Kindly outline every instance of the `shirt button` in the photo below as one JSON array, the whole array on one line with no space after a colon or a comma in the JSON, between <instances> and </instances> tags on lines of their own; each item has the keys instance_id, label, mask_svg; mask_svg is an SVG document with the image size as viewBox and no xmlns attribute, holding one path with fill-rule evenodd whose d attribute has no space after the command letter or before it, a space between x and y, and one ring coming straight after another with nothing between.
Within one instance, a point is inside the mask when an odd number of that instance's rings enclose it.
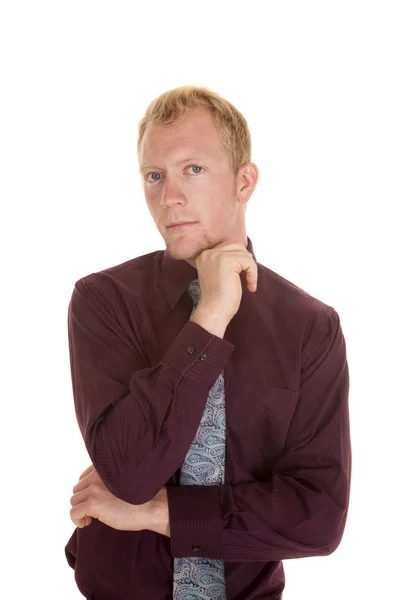
<instances>
[{"instance_id":1,"label":"shirt button","mask_svg":"<svg viewBox=\"0 0 400 600\"><path fill-rule=\"evenodd\" d=\"M207 360L207 356L206 354L202 354L200 357L201 362L202 361L206 361Z\"/></svg>"},{"instance_id":2,"label":"shirt button","mask_svg":"<svg viewBox=\"0 0 400 600\"><path fill-rule=\"evenodd\" d=\"M200 551L200 547L198 546L193 546L192 549L193 552L198 552Z\"/></svg>"},{"instance_id":3,"label":"shirt button","mask_svg":"<svg viewBox=\"0 0 400 600\"><path fill-rule=\"evenodd\" d=\"M187 348L187 352L190 354L193 354L195 352L195 348L194 346L190 346Z\"/></svg>"}]
</instances>

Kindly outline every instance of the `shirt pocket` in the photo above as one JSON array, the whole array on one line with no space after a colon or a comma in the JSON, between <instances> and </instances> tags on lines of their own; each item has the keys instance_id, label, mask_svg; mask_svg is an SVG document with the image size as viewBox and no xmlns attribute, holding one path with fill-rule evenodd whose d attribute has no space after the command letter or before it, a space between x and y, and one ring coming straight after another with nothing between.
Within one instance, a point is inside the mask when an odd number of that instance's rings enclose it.
<instances>
[{"instance_id":1,"label":"shirt pocket","mask_svg":"<svg viewBox=\"0 0 400 600\"><path fill-rule=\"evenodd\" d=\"M235 457L239 460L238 444L240 448L240 462L244 468L256 475L262 473L267 474L274 466L284 451L286 439L297 404L298 396L297 392L271 384L267 381L235 377L233 384L233 389L227 401L227 422L228 428L231 433L231 448L235 447Z\"/></svg>"},{"instance_id":2,"label":"shirt pocket","mask_svg":"<svg viewBox=\"0 0 400 600\"><path fill-rule=\"evenodd\" d=\"M255 441L264 456L272 456L277 457L283 452L285 445L288 432L297 405L298 393L289 389L265 384L261 381L259 382L252 382L259 390L253 394L256 400L256 419L260 426L255 428Z\"/></svg>"}]
</instances>

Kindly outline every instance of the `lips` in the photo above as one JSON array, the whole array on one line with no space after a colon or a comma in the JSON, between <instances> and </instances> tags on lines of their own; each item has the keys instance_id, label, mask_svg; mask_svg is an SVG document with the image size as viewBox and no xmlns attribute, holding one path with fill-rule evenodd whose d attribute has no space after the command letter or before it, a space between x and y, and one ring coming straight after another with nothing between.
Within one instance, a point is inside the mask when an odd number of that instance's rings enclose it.
<instances>
[{"instance_id":1,"label":"lips","mask_svg":"<svg viewBox=\"0 0 400 600\"><path fill-rule=\"evenodd\" d=\"M190 227L196 224L196 222L187 222L176 225L166 227L171 231L179 231Z\"/></svg>"}]
</instances>

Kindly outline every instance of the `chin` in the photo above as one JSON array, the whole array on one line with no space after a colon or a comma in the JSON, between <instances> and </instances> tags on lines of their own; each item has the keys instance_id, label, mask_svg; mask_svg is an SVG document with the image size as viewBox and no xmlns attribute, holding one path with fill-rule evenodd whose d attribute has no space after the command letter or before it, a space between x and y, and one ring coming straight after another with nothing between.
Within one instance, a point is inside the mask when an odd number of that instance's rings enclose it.
<instances>
[{"instance_id":1,"label":"chin","mask_svg":"<svg viewBox=\"0 0 400 600\"><path fill-rule=\"evenodd\" d=\"M171 241L165 241L167 249L171 257L177 260L195 261L196 257L206 248L199 244L199 240L193 239L188 238L187 240L181 240L175 243L171 243Z\"/></svg>"},{"instance_id":2,"label":"chin","mask_svg":"<svg viewBox=\"0 0 400 600\"><path fill-rule=\"evenodd\" d=\"M171 244L167 244L167 249L171 257L177 260L189 260L194 259L197 255L198 253L191 252L186 249L182 248L178 248L175 244L169 245Z\"/></svg>"}]
</instances>

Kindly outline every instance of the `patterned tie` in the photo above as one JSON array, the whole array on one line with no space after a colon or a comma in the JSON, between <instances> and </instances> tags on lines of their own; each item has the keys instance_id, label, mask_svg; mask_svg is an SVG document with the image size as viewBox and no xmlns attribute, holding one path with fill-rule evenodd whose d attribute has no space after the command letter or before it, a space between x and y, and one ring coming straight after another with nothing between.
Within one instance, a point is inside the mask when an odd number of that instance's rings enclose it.
<instances>
[{"instance_id":1,"label":"patterned tie","mask_svg":"<svg viewBox=\"0 0 400 600\"><path fill-rule=\"evenodd\" d=\"M224 483L225 461L225 435L226 429L225 408L224 377L223 370L208 393L207 403L197 432L181 468L179 485L220 485ZM223 560L194 557L174 558L173 589L173 600L226 600L224 564ZM191 317L194 313L200 300L200 293L199 280L194 278L187 289L194 302Z\"/></svg>"}]
</instances>

